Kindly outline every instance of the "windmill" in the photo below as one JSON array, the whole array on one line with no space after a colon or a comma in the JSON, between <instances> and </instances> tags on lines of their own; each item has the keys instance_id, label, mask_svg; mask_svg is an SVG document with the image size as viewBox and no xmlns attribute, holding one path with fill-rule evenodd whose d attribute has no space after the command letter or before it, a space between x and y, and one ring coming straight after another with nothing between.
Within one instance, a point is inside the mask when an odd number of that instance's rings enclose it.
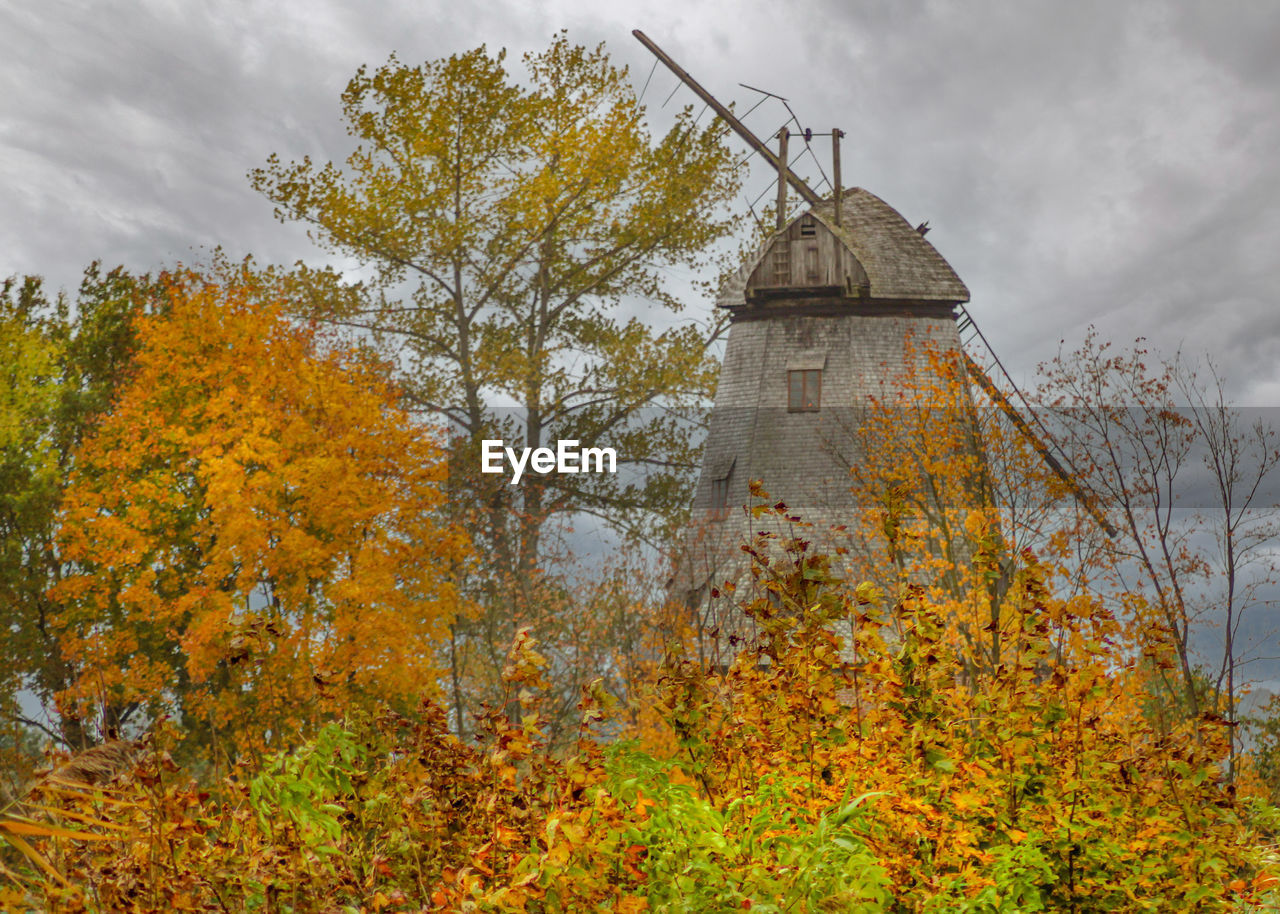
<instances>
[{"instance_id":1,"label":"windmill","mask_svg":"<svg viewBox=\"0 0 1280 914\"><path fill-rule=\"evenodd\" d=\"M1100 525L1114 535L1090 494L1077 482L1066 459L1049 448L1046 434L966 309L970 291L925 236L929 224L914 226L883 200L863 188L841 186L839 128L832 131L833 194L824 199L793 171L788 161L789 129L778 131L776 153L638 29L632 34L778 172L775 231L722 287L716 303L730 314L730 327L693 508L699 527L696 545L687 545L672 590L692 605L710 600L716 581L741 575L742 553L735 545L751 534L736 507L746 501L747 479L763 479L766 490L818 527L847 520L849 459L858 446L849 438L856 420L840 418L904 383L904 374L918 368L920 343L940 353L953 354L979 388L1005 414ZM795 189L808 208L792 219L785 217L788 189ZM1002 375L998 385L972 353ZM1021 412L1004 390L1023 403ZM806 145L815 134L804 131Z\"/></svg>"}]
</instances>

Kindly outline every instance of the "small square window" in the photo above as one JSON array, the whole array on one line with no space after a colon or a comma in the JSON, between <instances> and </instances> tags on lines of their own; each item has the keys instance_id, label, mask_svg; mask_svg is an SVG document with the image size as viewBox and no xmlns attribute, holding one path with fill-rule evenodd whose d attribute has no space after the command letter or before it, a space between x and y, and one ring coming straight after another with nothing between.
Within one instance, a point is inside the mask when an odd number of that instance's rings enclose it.
<instances>
[{"instance_id":1,"label":"small square window","mask_svg":"<svg viewBox=\"0 0 1280 914\"><path fill-rule=\"evenodd\" d=\"M789 386L788 407L789 411L816 411L820 409L822 369L805 369L788 371L788 382Z\"/></svg>"}]
</instances>

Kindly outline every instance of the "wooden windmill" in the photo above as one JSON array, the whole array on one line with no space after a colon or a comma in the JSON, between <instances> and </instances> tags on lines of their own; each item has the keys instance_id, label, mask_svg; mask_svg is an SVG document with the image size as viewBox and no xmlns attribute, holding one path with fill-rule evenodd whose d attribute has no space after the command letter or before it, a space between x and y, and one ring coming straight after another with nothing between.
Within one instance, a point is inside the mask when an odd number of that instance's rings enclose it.
<instances>
[{"instance_id":1,"label":"wooden windmill","mask_svg":"<svg viewBox=\"0 0 1280 914\"><path fill-rule=\"evenodd\" d=\"M739 508L747 499L747 481L760 479L770 494L819 528L847 521L850 508L848 469L857 452L855 412L904 383L904 374L918 367L923 348L954 357L1025 435L1100 522L1107 526L1090 499L964 346L987 345L964 306L970 299L968 288L925 236L926 225L914 227L885 201L866 190L840 186L839 130L832 130L834 176L832 197L824 200L790 169L787 159L788 131L780 130L776 154L639 30L634 35L779 172L776 230L721 289L716 305L728 311L731 322L692 513L700 531L682 559L673 588L691 604L708 601L717 582L741 576L742 551L736 546L750 535L750 519ZM785 219L787 187L794 188L809 206L795 218ZM988 347L984 360L1003 370ZM1015 391L1006 375L1004 387Z\"/></svg>"}]
</instances>

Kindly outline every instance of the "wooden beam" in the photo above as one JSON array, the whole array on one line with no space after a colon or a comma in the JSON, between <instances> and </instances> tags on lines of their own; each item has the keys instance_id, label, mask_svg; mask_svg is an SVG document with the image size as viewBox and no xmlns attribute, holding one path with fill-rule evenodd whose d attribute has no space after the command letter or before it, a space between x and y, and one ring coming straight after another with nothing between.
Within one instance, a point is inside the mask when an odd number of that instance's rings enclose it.
<instances>
[{"instance_id":1,"label":"wooden beam","mask_svg":"<svg viewBox=\"0 0 1280 914\"><path fill-rule=\"evenodd\" d=\"M1084 488L1062 465L1026 422L1009 401L968 353L960 350L966 369L991 400L1000 408L1026 438L1053 472L1063 481L1079 503L1102 527L1113 540L1119 532L1105 517L1098 506L1095 497Z\"/></svg>"},{"instance_id":2,"label":"wooden beam","mask_svg":"<svg viewBox=\"0 0 1280 914\"><path fill-rule=\"evenodd\" d=\"M778 134L779 149L778 158L780 165L778 176L776 210L776 231L781 233L785 227L786 221L786 194L787 182L784 177L783 170L787 169L788 163L788 149L789 131L788 127L782 127Z\"/></svg>"},{"instance_id":3,"label":"wooden beam","mask_svg":"<svg viewBox=\"0 0 1280 914\"><path fill-rule=\"evenodd\" d=\"M821 199L801 178L780 162L766 144L735 117L732 112L717 100L640 30L635 28L633 35L682 81L755 150L771 163L780 174L785 174L788 181L811 206L820 203Z\"/></svg>"},{"instance_id":4,"label":"wooden beam","mask_svg":"<svg viewBox=\"0 0 1280 914\"><path fill-rule=\"evenodd\" d=\"M841 173L841 157L840 140L844 134L841 129L833 127L831 132L832 140L833 186L834 218L837 228L841 225L842 182Z\"/></svg>"}]
</instances>

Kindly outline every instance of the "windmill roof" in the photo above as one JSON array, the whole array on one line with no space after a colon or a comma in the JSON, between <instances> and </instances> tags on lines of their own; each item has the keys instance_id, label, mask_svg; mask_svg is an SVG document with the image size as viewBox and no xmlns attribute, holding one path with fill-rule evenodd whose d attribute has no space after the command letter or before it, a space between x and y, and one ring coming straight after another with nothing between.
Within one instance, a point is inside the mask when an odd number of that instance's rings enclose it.
<instances>
[{"instance_id":1,"label":"windmill roof","mask_svg":"<svg viewBox=\"0 0 1280 914\"><path fill-rule=\"evenodd\" d=\"M841 226L835 225L835 207L831 200L820 202L808 211L848 247L864 268L870 283L870 298L899 301L968 302L970 292L951 267L932 245L898 212L878 197L862 188L850 188L842 193ZM717 305L724 307L744 307L747 281L772 244L772 236L727 281L717 296Z\"/></svg>"}]
</instances>

